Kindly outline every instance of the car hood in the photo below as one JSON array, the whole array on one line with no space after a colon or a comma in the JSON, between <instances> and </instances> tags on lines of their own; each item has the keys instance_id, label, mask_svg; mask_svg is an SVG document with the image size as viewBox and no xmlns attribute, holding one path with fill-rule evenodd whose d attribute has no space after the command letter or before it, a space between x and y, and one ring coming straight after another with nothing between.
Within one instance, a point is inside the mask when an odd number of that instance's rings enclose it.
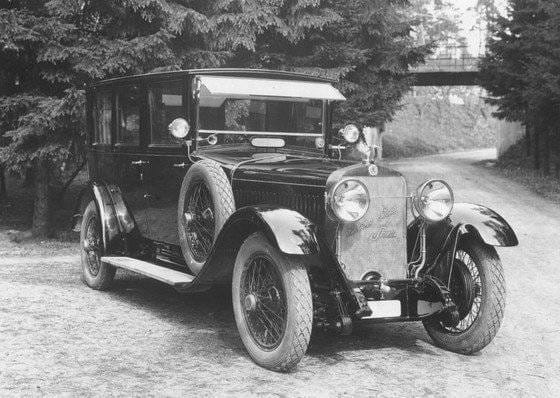
<instances>
[{"instance_id":1,"label":"car hood","mask_svg":"<svg viewBox=\"0 0 560 398\"><path fill-rule=\"evenodd\" d=\"M214 160L223 166L232 182L239 181L245 181L269 183L282 183L311 186L324 188L330 175L336 171L352 167L356 172L356 162L320 157L316 154L276 152L260 152L251 147L232 147L200 151L199 156ZM385 168L379 167L379 175L399 174ZM359 167L362 172L367 174L367 167Z\"/></svg>"}]
</instances>

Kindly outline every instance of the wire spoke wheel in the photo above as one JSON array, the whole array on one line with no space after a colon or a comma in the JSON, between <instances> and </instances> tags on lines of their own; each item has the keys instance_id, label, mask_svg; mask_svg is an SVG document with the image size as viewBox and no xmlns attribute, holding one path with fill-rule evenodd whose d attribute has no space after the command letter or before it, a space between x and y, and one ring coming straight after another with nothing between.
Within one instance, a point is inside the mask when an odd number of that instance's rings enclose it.
<instances>
[{"instance_id":1,"label":"wire spoke wheel","mask_svg":"<svg viewBox=\"0 0 560 398\"><path fill-rule=\"evenodd\" d=\"M262 232L256 232L245 239L237 254L232 277L232 301L235 320L243 343L249 354L256 363L266 368L278 371L288 371L294 368L304 355L309 343L313 322L313 308L311 287L306 267L301 258L287 256L271 243Z\"/></svg>"},{"instance_id":2,"label":"wire spoke wheel","mask_svg":"<svg viewBox=\"0 0 560 398\"><path fill-rule=\"evenodd\" d=\"M215 227L214 212L214 207L210 192L204 182L198 181L191 189L188 199L185 203L184 213L188 220L186 223L186 232L187 242L196 261L202 262L206 260L209 254L213 244Z\"/></svg>"},{"instance_id":3,"label":"wire spoke wheel","mask_svg":"<svg viewBox=\"0 0 560 398\"><path fill-rule=\"evenodd\" d=\"M275 348L279 345L285 333L287 314L286 298L281 278L275 267L265 255L256 255L249 260L241 277L240 299L243 304L243 312L252 338L262 348L268 350Z\"/></svg>"},{"instance_id":4,"label":"wire spoke wheel","mask_svg":"<svg viewBox=\"0 0 560 398\"><path fill-rule=\"evenodd\" d=\"M446 281L453 300L456 304L459 315L459 322L452 327L437 317L430 318L423 321L426 330L436 345L451 351L468 355L479 351L490 343L498 331L504 315L506 287L502 265L496 250L491 246L486 244L477 237L468 235L461 238L450 270L444 269L440 279Z\"/></svg>"},{"instance_id":5,"label":"wire spoke wheel","mask_svg":"<svg viewBox=\"0 0 560 398\"><path fill-rule=\"evenodd\" d=\"M101 261L105 249L103 244L101 220L94 202L90 201L84 211L80 231L81 260L82 280L90 287L97 290L105 290L110 288L115 275L116 269L112 266Z\"/></svg>"},{"instance_id":6,"label":"wire spoke wheel","mask_svg":"<svg viewBox=\"0 0 560 398\"><path fill-rule=\"evenodd\" d=\"M85 232L85 237L83 241L83 249L86 255L86 263L88 270L92 276L97 276L99 272L101 264L101 232L99 228L99 221L97 216L93 216L87 220Z\"/></svg>"},{"instance_id":7,"label":"wire spoke wheel","mask_svg":"<svg viewBox=\"0 0 560 398\"><path fill-rule=\"evenodd\" d=\"M472 257L465 250L457 250L452 273L449 280L449 287L454 300L458 308L460 320L458 324L454 326L443 326L449 333L462 333L470 328L477 318L480 312L482 302L483 290L481 276L476 264Z\"/></svg>"}]
</instances>

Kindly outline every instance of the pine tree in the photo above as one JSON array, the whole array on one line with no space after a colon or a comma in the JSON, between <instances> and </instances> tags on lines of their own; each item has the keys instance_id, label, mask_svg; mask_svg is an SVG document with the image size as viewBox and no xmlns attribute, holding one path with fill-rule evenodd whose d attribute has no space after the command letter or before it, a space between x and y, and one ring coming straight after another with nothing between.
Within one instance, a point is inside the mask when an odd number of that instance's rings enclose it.
<instances>
[{"instance_id":1,"label":"pine tree","mask_svg":"<svg viewBox=\"0 0 560 398\"><path fill-rule=\"evenodd\" d=\"M36 188L33 233L44 236L49 230L49 186L56 182L63 184L74 175L83 158L84 110L84 88L90 82L104 78L152 71L188 68L229 66L286 69L328 76L339 80L339 86L350 98L340 110L346 119L371 125L381 123L390 118L397 108L401 96L409 87L408 66L421 61L429 46L415 46L410 38L411 22L405 11L406 0L354 0L343 2L332 0L71 0L0 0L0 134L8 138L8 145L0 148L0 160L10 171L33 177Z\"/></svg>"},{"instance_id":2,"label":"pine tree","mask_svg":"<svg viewBox=\"0 0 560 398\"><path fill-rule=\"evenodd\" d=\"M0 96L0 130L9 141L8 145L0 149L0 161L13 172L32 176L36 190L32 231L37 235L46 235L49 231L50 187L54 181L68 178L80 163L84 130L84 86L93 80L120 75L144 72L165 65L177 65L177 59L169 44L171 31L177 27L179 15L186 18L187 9L171 8L163 1L67 1L63 0L41 1L8 0L3 2L0 12L0 74L2 83Z\"/></svg>"},{"instance_id":3,"label":"pine tree","mask_svg":"<svg viewBox=\"0 0 560 398\"><path fill-rule=\"evenodd\" d=\"M560 120L560 87L558 83L560 75L560 0L547 1L539 0L513 0L510 4L509 16L496 19L492 27L493 34L488 43L488 52L481 63L482 84L492 96L488 101L498 107L497 117L513 121L519 121L526 125L533 133L532 143L534 147L534 166L548 174L550 166L549 155L553 142L560 146L559 134ZM558 153L555 161L559 164Z\"/></svg>"}]
</instances>

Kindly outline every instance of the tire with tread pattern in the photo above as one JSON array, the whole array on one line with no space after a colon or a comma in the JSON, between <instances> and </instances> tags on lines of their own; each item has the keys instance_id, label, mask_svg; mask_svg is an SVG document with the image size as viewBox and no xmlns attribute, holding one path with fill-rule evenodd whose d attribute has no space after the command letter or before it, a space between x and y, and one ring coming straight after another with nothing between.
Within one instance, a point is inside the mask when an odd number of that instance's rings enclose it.
<instances>
[{"instance_id":1,"label":"tire with tread pattern","mask_svg":"<svg viewBox=\"0 0 560 398\"><path fill-rule=\"evenodd\" d=\"M478 314L473 322L466 330L459 332L450 332L441 323L434 320L427 320L423 322L428 333L437 346L458 353L468 355L478 352L492 341L500 327L504 314L505 307L506 287L501 261L495 249L472 236L464 236L459 243L458 250L463 250L471 257L480 275L482 290L482 297Z\"/></svg>"},{"instance_id":2,"label":"tire with tread pattern","mask_svg":"<svg viewBox=\"0 0 560 398\"><path fill-rule=\"evenodd\" d=\"M292 370L304 356L309 344L313 321L313 310L311 289L307 271L300 258L286 256L273 246L262 233L258 232L251 235L244 241L238 253L234 268L232 282L232 297L235 319L243 343L253 360L259 365L271 370L284 372ZM275 268L282 282L286 303L286 321L283 335L277 346L271 349L265 349L259 345L253 337L248 327L243 306L244 304L241 290L242 274L253 256L261 256L266 258Z\"/></svg>"},{"instance_id":3,"label":"tire with tread pattern","mask_svg":"<svg viewBox=\"0 0 560 398\"><path fill-rule=\"evenodd\" d=\"M108 264L99 262L102 254L101 241L101 226L97 208L94 201L90 201L85 210L82 219L82 223L80 231L80 244L81 258L82 280L89 287L96 290L107 290L111 286L116 272L116 268ZM97 244L99 248L98 257L98 269L96 273L92 271L88 262L94 259L88 257L88 253L85 248L85 244L88 231L91 227L96 228L98 235L98 240Z\"/></svg>"},{"instance_id":4,"label":"tire with tread pattern","mask_svg":"<svg viewBox=\"0 0 560 398\"><path fill-rule=\"evenodd\" d=\"M184 177L182 183L179 197L178 210L178 231L180 244L184 258L189 268L195 275L199 273L206 261L200 261L193 253L187 239L187 233L183 214L185 206L192 191L192 187L201 181L206 187L210 194L213 206L214 228L213 239L215 240L227 220L235 211L235 202L231 185L225 173L220 164L212 160L204 159L191 165Z\"/></svg>"}]
</instances>

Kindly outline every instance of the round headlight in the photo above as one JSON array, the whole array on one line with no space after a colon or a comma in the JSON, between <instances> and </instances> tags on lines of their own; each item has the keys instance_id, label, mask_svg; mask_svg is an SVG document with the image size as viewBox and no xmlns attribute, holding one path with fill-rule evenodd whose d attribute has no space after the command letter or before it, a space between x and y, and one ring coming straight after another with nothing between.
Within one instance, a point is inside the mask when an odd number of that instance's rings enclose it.
<instances>
[{"instance_id":1,"label":"round headlight","mask_svg":"<svg viewBox=\"0 0 560 398\"><path fill-rule=\"evenodd\" d=\"M357 126L353 124L350 124L346 126L341 130L341 134L345 140L349 143L354 143L358 140L360 132L360 131Z\"/></svg>"},{"instance_id":2,"label":"round headlight","mask_svg":"<svg viewBox=\"0 0 560 398\"><path fill-rule=\"evenodd\" d=\"M414 199L414 206L417 212L427 221L436 222L443 220L451 213L453 207L454 201L453 193L449 185L444 180L429 180L422 184L418 189L417 194Z\"/></svg>"},{"instance_id":3,"label":"round headlight","mask_svg":"<svg viewBox=\"0 0 560 398\"><path fill-rule=\"evenodd\" d=\"M337 217L342 220L348 222L356 221L363 217L367 211L369 206L369 196L366 187L360 182L356 180L346 180L339 183L334 189L331 199L331 207Z\"/></svg>"}]
</instances>

